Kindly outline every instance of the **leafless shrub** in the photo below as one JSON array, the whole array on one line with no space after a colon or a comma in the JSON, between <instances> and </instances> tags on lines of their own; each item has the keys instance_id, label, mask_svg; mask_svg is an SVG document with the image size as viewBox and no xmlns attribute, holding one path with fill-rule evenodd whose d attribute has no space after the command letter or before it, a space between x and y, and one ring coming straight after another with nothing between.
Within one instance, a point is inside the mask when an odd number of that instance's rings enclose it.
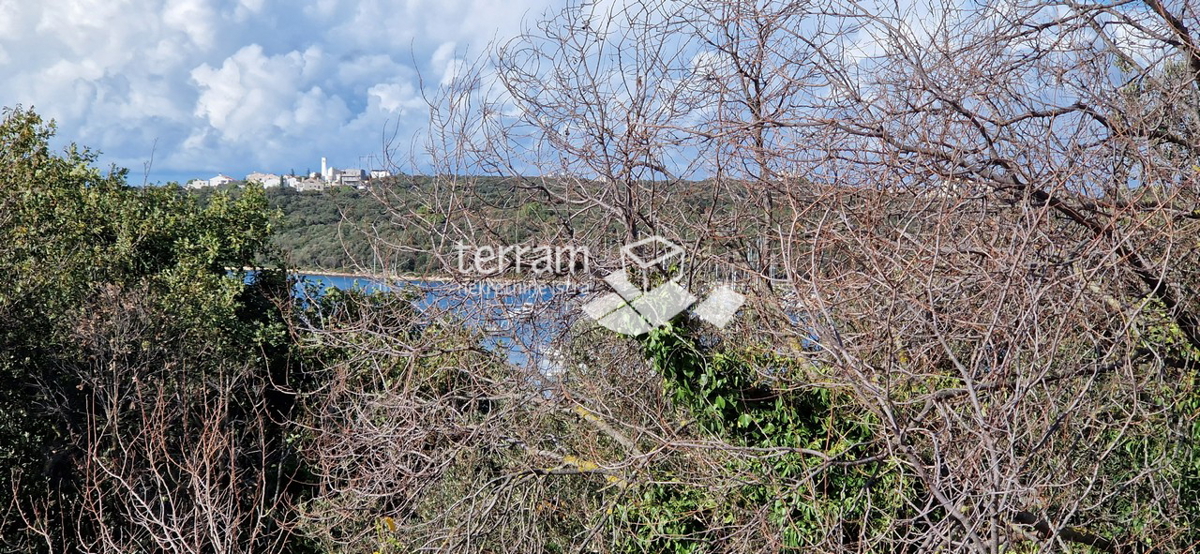
<instances>
[{"instance_id":1,"label":"leafless shrub","mask_svg":"<svg viewBox=\"0 0 1200 554\"><path fill-rule=\"evenodd\" d=\"M52 521L40 526L49 535L75 534L67 542L87 551L206 552L279 552L286 545L290 533L285 511L289 478L279 461L266 399L269 386L255 362L226 363L218 369L205 365L206 358L227 360L215 345L207 352L192 352L194 340L178 335L155 316L144 290L124 290L114 285L98 291L74 331L85 356L77 370L79 397L63 400L84 406L62 406L64 413L77 413L80 417L69 460L70 487L77 492L76 520L64 525Z\"/></svg>"},{"instance_id":2,"label":"leafless shrub","mask_svg":"<svg viewBox=\"0 0 1200 554\"><path fill-rule=\"evenodd\" d=\"M758 367L760 381L776 393L820 388L846 393L875 420L871 449L922 490L886 537L830 535L811 547L823 551L865 551L902 545L910 551L1075 551L1082 544L1107 553L1195 548L1195 373L1200 344L1196 149L1200 58L1193 5L1146 3L916 3L910 7L837 1L770 4L641 2L617 7L577 5L538 25L446 92L431 148L449 167L420 209L396 206L396 214L427 226L433 247L493 239L498 222L484 219L475 173L494 173L510 179L502 214L537 201L560 222L536 240L569 242L608 253L595 267L599 275L616 267L612 245L657 233L678 242L692 254L685 284L698 288L715 276L736 277L751 302L730 329L710 333L727 344L779 354L809 369L790 373ZM605 477L632 483L680 482L712 491L763 478L819 493L816 478L730 472L730 457L769 457L686 428L636 351L587 334L565 376L544 392L529 375L485 380L469 360L400 355L405 376L429 358L464 381L433 395L419 385L374 386L372 396L338 403L346 412L332 421L369 420L381 409L391 425L378 433L334 433L323 453L385 449L390 466L419 468L400 475L370 475L351 465L337 479L355 499L386 489L412 511L429 471L444 480L456 461L500 463L495 472L446 497L454 508L420 520L429 548L519 550L541 542L470 542L477 537L535 537L549 528L537 510L560 473L589 473L578 464L566 471L545 470L537 452L584 452ZM625 491L582 489L573 550L603 549L606 518L589 509L622 504ZM784 550L763 514L749 514L720 530L714 551ZM459 394L470 400L521 398L463 422ZM557 425L572 430L571 448L540 447L534 437ZM468 439L436 443L432 430Z\"/></svg>"}]
</instances>

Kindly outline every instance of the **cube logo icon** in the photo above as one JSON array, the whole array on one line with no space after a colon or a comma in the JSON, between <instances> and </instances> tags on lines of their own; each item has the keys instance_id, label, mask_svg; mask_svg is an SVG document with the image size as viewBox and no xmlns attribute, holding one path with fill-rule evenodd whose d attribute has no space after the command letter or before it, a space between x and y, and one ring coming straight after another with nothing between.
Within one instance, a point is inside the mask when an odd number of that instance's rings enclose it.
<instances>
[{"instance_id":1,"label":"cube logo icon","mask_svg":"<svg viewBox=\"0 0 1200 554\"><path fill-rule=\"evenodd\" d=\"M682 262L684 253L683 248L668 240L658 236L652 236L621 247L622 258L642 269L648 269L656 265L663 265L670 261Z\"/></svg>"},{"instance_id":2,"label":"cube logo icon","mask_svg":"<svg viewBox=\"0 0 1200 554\"><path fill-rule=\"evenodd\" d=\"M684 251L682 247L660 236L653 236L625 245L621 249L621 256L624 263L639 269L638 273L642 276L642 287L644 291L649 286L648 279L653 267L658 267L665 270L673 266L677 269L682 267L684 259Z\"/></svg>"},{"instance_id":3,"label":"cube logo icon","mask_svg":"<svg viewBox=\"0 0 1200 554\"><path fill-rule=\"evenodd\" d=\"M678 277L648 290L648 270L653 267L681 266L686 252L678 245L660 236L653 236L621 247L621 253L624 261L642 270L643 280L642 287L631 284L627 270L622 269L603 278L613 291L583 305L583 312L603 326L620 334L636 336L666 324L674 317L696 303L697 297L676 282ZM727 286L721 286L695 308L695 314L703 320L723 328L733 317L744 301L743 296Z\"/></svg>"}]
</instances>

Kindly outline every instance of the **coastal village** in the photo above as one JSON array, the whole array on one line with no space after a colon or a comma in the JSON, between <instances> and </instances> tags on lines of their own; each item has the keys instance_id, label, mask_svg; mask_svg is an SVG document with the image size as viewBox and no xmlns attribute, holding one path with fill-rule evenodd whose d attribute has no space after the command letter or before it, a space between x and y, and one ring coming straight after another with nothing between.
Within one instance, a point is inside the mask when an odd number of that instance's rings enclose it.
<instances>
[{"instance_id":1,"label":"coastal village","mask_svg":"<svg viewBox=\"0 0 1200 554\"><path fill-rule=\"evenodd\" d=\"M199 189L217 187L240 182L258 182L265 188L288 187L300 192L321 192L333 187L344 186L365 189L371 181L392 176L391 172L385 169L337 168L327 165L327 158L321 157L321 172L313 172L304 177L260 172L252 172L240 180L222 173L208 179L191 179L185 186L190 189Z\"/></svg>"}]
</instances>

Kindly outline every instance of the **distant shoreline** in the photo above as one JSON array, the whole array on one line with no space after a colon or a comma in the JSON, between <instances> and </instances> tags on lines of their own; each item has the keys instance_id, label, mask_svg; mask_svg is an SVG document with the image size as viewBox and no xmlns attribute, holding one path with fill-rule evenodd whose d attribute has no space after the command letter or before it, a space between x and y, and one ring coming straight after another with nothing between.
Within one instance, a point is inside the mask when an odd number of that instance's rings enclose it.
<instances>
[{"instance_id":1,"label":"distant shoreline","mask_svg":"<svg viewBox=\"0 0 1200 554\"><path fill-rule=\"evenodd\" d=\"M445 275L424 276L413 274L393 274L321 269L303 268L288 269L289 274L300 274L316 276L343 277L368 279L378 281L395 281L399 280L412 281L454 282L453 277Z\"/></svg>"},{"instance_id":2,"label":"distant shoreline","mask_svg":"<svg viewBox=\"0 0 1200 554\"><path fill-rule=\"evenodd\" d=\"M470 286L485 283L492 283L506 285L520 285L535 284L539 286L565 285L572 286L584 286L580 282L567 279L559 279L545 280L492 277L473 278L469 276L458 277L444 274L429 275L409 274L392 274L306 268L294 268L288 270L288 274L300 274L321 277L339 277L370 280L381 283L400 281L410 281L429 282L448 284L457 284ZM247 271L259 269L252 267L244 267L241 269Z\"/></svg>"}]
</instances>

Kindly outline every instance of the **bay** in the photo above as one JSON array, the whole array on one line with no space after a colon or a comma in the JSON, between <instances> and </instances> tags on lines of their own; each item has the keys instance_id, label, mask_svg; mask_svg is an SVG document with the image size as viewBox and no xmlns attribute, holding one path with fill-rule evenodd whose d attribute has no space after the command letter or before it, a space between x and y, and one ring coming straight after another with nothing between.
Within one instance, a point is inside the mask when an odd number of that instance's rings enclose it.
<instances>
[{"instance_id":1,"label":"bay","mask_svg":"<svg viewBox=\"0 0 1200 554\"><path fill-rule=\"evenodd\" d=\"M542 374L551 375L561 371L561 357L555 343L578 317L577 302L589 293L589 288L562 284L531 282L487 282L464 284L441 280L402 279L391 281L356 275L309 273L294 273L296 298L305 301L330 289L357 290L367 293L386 293L403 290L414 294L413 307L430 320L453 320L461 323L479 334L481 346L503 355L510 364L535 369Z\"/></svg>"}]
</instances>

